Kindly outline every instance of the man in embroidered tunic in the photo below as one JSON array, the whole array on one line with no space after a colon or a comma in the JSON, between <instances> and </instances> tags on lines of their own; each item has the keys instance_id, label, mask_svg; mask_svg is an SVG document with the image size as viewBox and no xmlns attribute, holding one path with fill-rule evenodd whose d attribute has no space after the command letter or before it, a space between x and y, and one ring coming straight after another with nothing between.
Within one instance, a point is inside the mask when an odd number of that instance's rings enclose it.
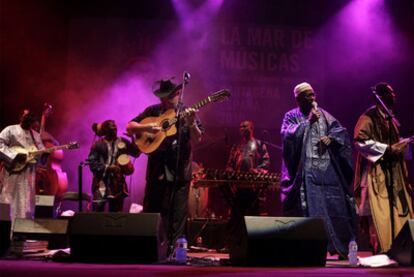
<instances>
[{"instance_id":1,"label":"man in embroidered tunic","mask_svg":"<svg viewBox=\"0 0 414 277\"><path fill-rule=\"evenodd\" d=\"M350 186L352 182L352 152L349 137L347 132L334 117L324 110L317 107L315 100L315 92L309 83L302 83L295 86L294 93L298 107L285 114L281 128L283 147L281 194L284 216L323 217L329 238L328 251L332 254L338 254L346 258L348 251L348 245L349 241L356 238L356 218Z\"/></svg>"},{"instance_id":2,"label":"man in embroidered tunic","mask_svg":"<svg viewBox=\"0 0 414 277\"><path fill-rule=\"evenodd\" d=\"M239 143L232 146L226 166L227 171L247 172L259 174L268 172L270 165L270 158L265 144L254 137L254 126L252 121L245 120L240 123L240 131L241 139ZM231 208L230 218L227 225L228 239L228 244L240 244L243 238L244 220L244 216L248 215L252 216L256 216L260 215L260 196L265 192L263 187L249 188L243 188L237 187L237 180L232 188L224 187L222 189L223 194L228 196L230 202Z\"/></svg>"}]
</instances>

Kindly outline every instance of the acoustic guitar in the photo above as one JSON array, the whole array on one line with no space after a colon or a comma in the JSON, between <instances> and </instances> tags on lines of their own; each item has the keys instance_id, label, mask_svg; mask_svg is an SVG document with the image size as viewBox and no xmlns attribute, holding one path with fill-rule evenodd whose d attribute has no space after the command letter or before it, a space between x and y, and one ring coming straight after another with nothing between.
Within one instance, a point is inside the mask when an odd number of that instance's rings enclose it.
<instances>
[{"instance_id":1,"label":"acoustic guitar","mask_svg":"<svg viewBox=\"0 0 414 277\"><path fill-rule=\"evenodd\" d=\"M161 144L166 137L172 136L176 134L177 132L176 124L177 120L176 113L174 109L169 109L161 115L157 117L148 117L143 119L140 124L154 123L162 129L157 132L143 132L137 135L135 140L135 144L137 145L141 152L148 154L156 150ZM222 101L226 100L230 96L230 92L224 89L212 94L206 98L191 106L190 108L199 109L204 106L210 103ZM178 116L181 118L187 115L183 112Z\"/></svg>"},{"instance_id":2,"label":"acoustic guitar","mask_svg":"<svg viewBox=\"0 0 414 277\"><path fill-rule=\"evenodd\" d=\"M18 146L11 147L10 149L14 152L20 154L26 154L26 159L22 161L17 161L13 160L9 165L6 165L6 169L11 173L18 173L22 171L27 165L31 164L35 164L37 161L36 159L45 153L50 153L57 150L66 149L75 149L79 148L79 143L77 142L71 142L71 143L63 145L47 148L42 150L26 149L22 147Z\"/></svg>"}]
</instances>

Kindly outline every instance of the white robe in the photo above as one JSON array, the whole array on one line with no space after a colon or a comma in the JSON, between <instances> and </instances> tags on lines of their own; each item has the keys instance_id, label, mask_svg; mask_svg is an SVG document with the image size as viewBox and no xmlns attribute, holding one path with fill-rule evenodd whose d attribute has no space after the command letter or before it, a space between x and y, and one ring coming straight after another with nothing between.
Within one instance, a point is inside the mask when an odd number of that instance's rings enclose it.
<instances>
[{"instance_id":1,"label":"white robe","mask_svg":"<svg viewBox=\"0 0 414 277\"><path fill-rule=\"evenodd\" d=\"M15 218L33 218L35 205L35 175L36 177L35 165L28 165L23 171L13 174L9 174L3 167L0 173L0 203L6 203L10 204L11 218L13 222ZM29 130L25 130L19 125L12 125L5 128L0 134L0 151L9 158L14 159L18 153L18 152L11 148L17 146L22 147L30 151L45 149L38 132L32 130L33 138L32 137Z\"/></svg>"}]
</instances>

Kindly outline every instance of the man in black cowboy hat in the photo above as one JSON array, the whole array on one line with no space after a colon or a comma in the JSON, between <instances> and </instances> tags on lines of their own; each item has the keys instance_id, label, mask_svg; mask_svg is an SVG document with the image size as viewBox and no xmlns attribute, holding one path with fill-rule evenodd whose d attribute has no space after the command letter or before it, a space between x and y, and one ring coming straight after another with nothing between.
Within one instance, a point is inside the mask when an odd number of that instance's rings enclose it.
<instances>
[{"instance_id":1,"label":"man in black cowboy hat","mask_svg":"<svg viewBox=\"0 0 414 277\"><path fill-rule=\"evenodd\" d=\"M144 133L148 133L157 134L162 128L156 123L139 123L149 117L159 117L168 110L183 111L186 115L177 122L176 126L178 130L176 134L165 138L164 140L156 150L148 154L148 160L146 176L146 184L144 200L144 212L151 212L160 213L169 232L169 246L173 245L177 238L184 233L188 209L188 192L192 174L191 166L192 160L192 143L196 143L200 141L203 131L202 126L196 115L197 110L190 108L185 108L180 101L180 95L182 91L182 85L178 85L169 80L162 80L157 82L157 89L154 90L154 94L160 99L160 104L150 106L128 123L127 130L129 134L133 134L138 137Z\"/></svg>"}]
</instances>

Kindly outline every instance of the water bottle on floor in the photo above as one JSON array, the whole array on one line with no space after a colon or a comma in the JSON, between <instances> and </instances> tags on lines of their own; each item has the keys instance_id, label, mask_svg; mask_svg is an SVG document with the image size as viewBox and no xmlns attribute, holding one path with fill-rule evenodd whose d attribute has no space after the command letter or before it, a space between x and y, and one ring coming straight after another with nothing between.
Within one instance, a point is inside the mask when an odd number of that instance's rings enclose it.
<instances>
[{"instance_id":1,"label":"water bottle on floor","mask_svg":"<svg viewBox=\"0 0 414 277\"><path fill-rule=\"evenodd\" d=\"M187 241L184 235L180 237L179 237L176 242L175 256L175 260L177 263L184 264L187 262Z\"/></svg>"},{"instance_id":2,"label":"water bottle on floor","mask_svg":"<svg viewBox=\"0 0 414 277\"><path fill-rule=\"evenodd\" d=\"M355 240L351 240L349 243L349 250L348 257L349 265L352 267L357 267L358 265L358 255L357 257L358 251L358 246Z\"/></svg>"}]
</instances>

